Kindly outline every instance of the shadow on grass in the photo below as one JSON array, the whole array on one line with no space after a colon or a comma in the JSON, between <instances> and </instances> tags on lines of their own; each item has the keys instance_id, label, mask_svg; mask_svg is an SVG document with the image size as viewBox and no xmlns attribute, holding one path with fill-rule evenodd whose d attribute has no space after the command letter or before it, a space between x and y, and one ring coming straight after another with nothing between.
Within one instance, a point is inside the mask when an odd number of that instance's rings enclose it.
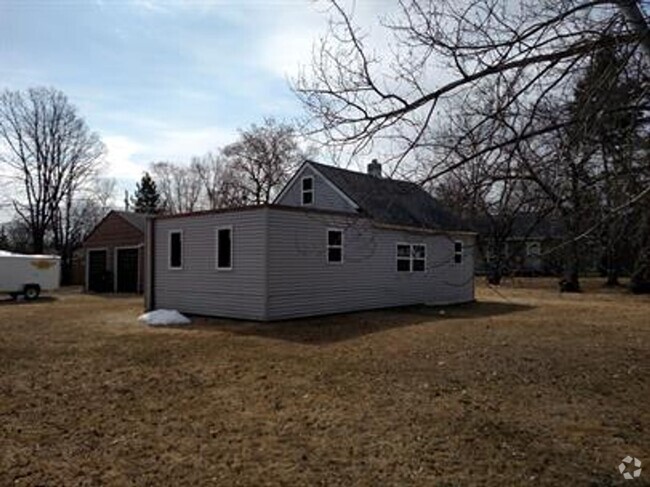
<instances>
[{"instance_id":1,"label":"shadow on grass","mask_svg":"<svg viewBox=\"0 0 650 487\"><path fill-rule=\"evenodd\" d=\"M52 296L42 296L37 299L33 300L26 300L20 296L17 300L10 297L8 297L5 299L0 298L0 306L10 306L31 305L48 304L57 301L57 298Z\"/></svg>"},{"instance_id":2,"label":"shadow on grass","mask_svg":"<svg viewBox=\"0 0 650 487\"><path fill-rule=\"evenodd\" d=\"M482 318L529 310L533 306L503 302L474 302L457 305L436 307L426 306L411 306L315 317L263 323L200 317L194 317L192 326L183 328L184 330L219 331L245 336L253 336L315 345L339 342L391 329L431 322L442 322L455 319Z\"/></svg>"}]
</instances>

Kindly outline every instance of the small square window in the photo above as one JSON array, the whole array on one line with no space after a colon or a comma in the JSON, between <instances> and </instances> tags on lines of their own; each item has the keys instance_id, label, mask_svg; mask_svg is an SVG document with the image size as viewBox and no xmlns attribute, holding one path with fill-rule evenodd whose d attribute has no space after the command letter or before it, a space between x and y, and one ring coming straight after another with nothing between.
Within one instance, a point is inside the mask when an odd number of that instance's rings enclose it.
<instances>
[{"instance_id":1,"label":"small square window","mask_svg":"<svg viewBox=\"0 0 650 487\"><path fill-rule=\"evenodd\" d=\"M342 243L342 233L339 231L329 231L328 234L328 245L333 246L340 246Z\"/></svg>"},{"instance_id":2,"label":"small square window","mask_svg":"<svg viewBox=\"0 0 650 487\"><path fill-rule=\"evenodd\" d=\"M411 252L410 245L398 245L397 248L397 254L398 258L401 257L410 258L411 254Z\"/></svg>"},{"instance_id":3,"label":"small square window","mask_svg":"<svg viewBox=\"0 0 650 487\"><path fill-rule=\"evenodd\" d=\"M402 272L410 272L410 259L398 259L397 262L397 271Z\"/></svg>"},{"instance_id":4,"label":"small square window","mask_svg":"<svg viewBox=\"0 0 650 487\"><path fill-rule=\"evenodd\" d=\"M328 262L333 263L338 263L342 261L342 249L340 248L329 248L328 251Z\"/></svg>"},{"instance_id":5,"label":"small square window","mask_svg":"<svg viewBox=\"0 0 650 487\"><path fill-rule=\"evenodd\" d=\"M541 252L541 246L539 242L527 242L526 247L526 249L527 257L534 258L536 258L540 256Z\"/></svg>"},{"instance_id":6,"label":"small square window","mask_svg":"<svg viewBox=\"0 0 650 487\"><path fill-rule=\"evenodd\" d=\"M423 244L397 244L397 271L402 272L424 272L426 268L426 246Z\"/></svg>"}]
</instances>

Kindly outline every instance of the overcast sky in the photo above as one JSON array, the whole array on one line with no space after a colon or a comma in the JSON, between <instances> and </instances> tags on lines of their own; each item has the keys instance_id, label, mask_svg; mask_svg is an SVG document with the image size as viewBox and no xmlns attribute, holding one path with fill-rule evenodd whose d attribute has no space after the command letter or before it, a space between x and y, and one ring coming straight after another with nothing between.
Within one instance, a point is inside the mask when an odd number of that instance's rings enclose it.
<instances>
[{"instance_id":1,"label":"overcast sky","mask_svg":"<svg viewBox=\"0 0 650 487\"><path fill-rule=\"evenodd\" d=\"M301 110L286 81L309 59L313 42L324 31L326 23L325 4L311 1L225 1L207 2L139 0L0 0L0 88L24 89L33 86L52 86L65 92L94 130L98 131L108 148L108 176L118 178L122 184L138 179L151 161L162 160L182 161L232 141L238 129L271 115L281 119L300 116ZM363 11L380 10L381 3L367 2L356 7Z\"/></svg>"}]
</instances>

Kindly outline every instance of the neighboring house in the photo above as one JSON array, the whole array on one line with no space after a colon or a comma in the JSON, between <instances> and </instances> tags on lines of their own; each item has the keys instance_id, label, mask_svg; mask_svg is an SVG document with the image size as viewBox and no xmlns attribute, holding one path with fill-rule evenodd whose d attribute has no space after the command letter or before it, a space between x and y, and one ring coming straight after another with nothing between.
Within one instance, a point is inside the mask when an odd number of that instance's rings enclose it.
<instances>
[{"instance_id":1,"label":"neighboring house","mask_svg":"<svg viewBox=\"0 0 650 487\"><path fill-rule=\"evenodd\" d=\"M417 185L381 177L381 166L373 160L369 175L309 162L304 163L276 198L274 204L172 216L160 216L149 220L147 231L147 275L149 279L145 292L147 309L172 308L185 313L257 320L274 320L405 305L462 303L474 300L473 270L475 233L463 230L452 216L435 200Z\"/></svg>"},{"instance_id":2,"label":"neighboring house","mask_svg":"<svg viewBox=\"0 0 650 487\"><path fill-rule=\"evenodd\" d=\"M96 292L142 293L144 288L144 236L147 215L121 211L110 211L92 231L84 241L83 248L85 259L85 290Z\"/></svg>"},{"instance_id":3,"label":"neighboring house","mask_svg":"<svg viewBox=\"0 0 650 487\"><path fill-rule=\"evenodd\" d=\"M502 275L554 275L561 271L562 265L562 253L556 250L561 244L563 240L563 231L559 222L550 217L540 217L535 214L522 214L513 217L509 224L507 236L501 237L498 242L493 238L489 223L485 222L476 223L474 227L478 232L478 249L475 261L477 274L487 274L496 270L495 266L500 265Z\"/></svg>"}]
</instances>

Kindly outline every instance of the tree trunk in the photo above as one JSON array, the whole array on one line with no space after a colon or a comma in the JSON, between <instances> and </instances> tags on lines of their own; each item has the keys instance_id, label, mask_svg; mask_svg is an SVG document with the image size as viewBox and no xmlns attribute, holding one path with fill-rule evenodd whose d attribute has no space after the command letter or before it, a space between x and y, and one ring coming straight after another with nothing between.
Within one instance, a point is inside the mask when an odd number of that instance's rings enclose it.
<instances>
[{"instance_id":1,"label":"tree trunk","mask_svg":"<svg viewBox=\"0 0 650 487\"><path fill-rule=\"evenodd\" d=\"M618 269L614 268L608 268L607 271L607 279L605 285L605 287L619 287L620 285L619 277L618 273Z\"/></svg>"},{"instance_id":2,"label":"tree trunk","mask_svg":"<svg viewBox=\"0 0 650 487\"><path fill-rule=\"evenodd\" d=\"M34 229L32 232L32 252L35 254L44 254L44 231L41 229Z\"/></svg>"},{"instance_id":3,"label":"tree trunk","mask_svg":"<svg viewBox=\"0 0 650 487\"><path fill-rule=\"evenodd\" d=\"M650 242L646 241L645 245L641 246L639 250L630 281L630 291L635 294L646 294L650 293Z\"/></svg>"},{"instance_id":4,"label":"tree trunk","mask_svg":"<svg viewBox=\"0 0 650 487\"><path fill-rule=\"evenodd\" d=\"M619 287L620 285L619 279L620 269L616 257L612 254L615 254L615 250L610 246L607 253L607 262L606 273L607 279L604 287Z\"/></svg>"},{"instance_id":5,"label":"tree trunk","mask_svg":"<svg viewBox=\"0 0 650 487\"><path fill-rule=\"evenodd\" d=\"M565 266L562 280L560 282L560 288L561 292L579 293L581 290L579 279L580 257L579 243L573 239L569 243L565 258Z\"/></svg>"}]
</instances>

